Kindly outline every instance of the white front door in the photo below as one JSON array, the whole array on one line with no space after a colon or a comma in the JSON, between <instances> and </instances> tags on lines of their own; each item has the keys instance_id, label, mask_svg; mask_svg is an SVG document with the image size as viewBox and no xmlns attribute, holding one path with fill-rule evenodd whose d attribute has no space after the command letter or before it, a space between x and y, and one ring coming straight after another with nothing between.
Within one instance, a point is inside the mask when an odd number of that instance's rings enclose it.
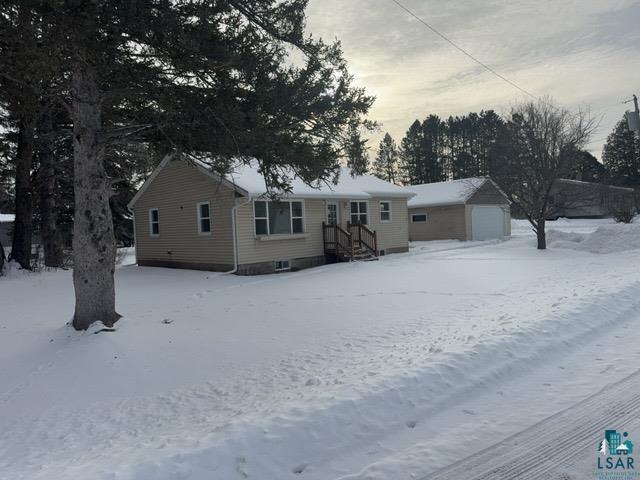
<instances>
[{"instance_id":1,"label":"white front door","mask_svg":"<svg viewBox=\"0 0 640 480\"><path fill-rule=\"evenodd\" d=\"M472 206L472 239L476 240L502 239L505 235L504 231L505 217L505 213L501 207L493 206Z\"/></svg>"},{"instance_id":2,"label":"white front door","mask_svg":"<svg viewBox=\"0 0 640 480\"><path fill-rule=\"evenodd\" d=\"M338 202L327 202L327 225L339 225L339 206Z\"/></svg>"}]
</instances>

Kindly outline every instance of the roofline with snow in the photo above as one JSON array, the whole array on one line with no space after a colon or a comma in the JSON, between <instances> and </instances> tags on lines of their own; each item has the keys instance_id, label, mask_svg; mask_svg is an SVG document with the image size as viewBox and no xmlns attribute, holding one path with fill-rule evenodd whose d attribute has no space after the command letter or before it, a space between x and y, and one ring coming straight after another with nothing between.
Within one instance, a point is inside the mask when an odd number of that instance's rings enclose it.
<instances>
[{"instance_id":1,"label":"roofline with snow","mask_svg":"<svg viewBox=\"0 0 640 480\"><path fill-rule=\"evenodd\" d=\"M127 205L128 209L132 210L135 204L153 182L159 174L174 158L179 157L195 167L198 171L231 188L244 196L249 196L249 192L248 192L232 182L191 160L187 155L175 152L171 152L165 156L158 166L154 170L139 189L131 200Z\"/></svg>"},{"instance_id":2,"label":"roofline with snow","mask_svg":"<svg viewBox=\"0 0 640 480\"><path fill-rule=\"evenodd\" d=\"M160 163L139 189L127 206L129 210L132 210L136 203L153 182L160 172L175 158L180 158L186 161L202 173L234 190L244 197L264 198L268 197L267 192L250 192L231 181L219 175L195 161L188 154L173 152L166 155ZM303 194L289 193L284 193L278 197L285 199L304 199L347 198L357 200L367 200L378 197L383 198L404 198L408 200L417 194L409 191L385 192L363 190L363 194L346 194L338 192L328 192L319 190L315 193L308 192Z\"/></svg>"},{"instance_id":3,"label":"roofline with snow","mask_svg":"<svg viewBox=\"0 0 640 480\"><path fill-rule=\"evenodd\" d=\"M555 181L559 183L581 185L601 187L614 189L619 190L623 190L629 193L635 192L635 189L627 187L623 187L619 186L602 183L590 182L572 179L560 178Z\"/></svg>"},{"instance_id":4,"label":"roofline with snow","mask_svg":"<svg viewBox=\"0 0 640 480\"><path fill-rule=\"evenodd\" d=\"M508 204L512 203L502 189L488 176L484 177L471 177L474 178L479 178L483 180L479 185L473 187L467 195L459 200L446 202L431 202L414 204L408 205L408 209L419 208L440 207L444 206L465 205L472 196L484 185L489 182L498 190ZM425 185L433 185L431 184L418 184L420 185L407 186L406 189L411 189L411 187L417 187ZM468 179L458 179L457 181L470 180ZM439 183L448 183L446 182L436 182Z\"/></svg>"}]
</instances>

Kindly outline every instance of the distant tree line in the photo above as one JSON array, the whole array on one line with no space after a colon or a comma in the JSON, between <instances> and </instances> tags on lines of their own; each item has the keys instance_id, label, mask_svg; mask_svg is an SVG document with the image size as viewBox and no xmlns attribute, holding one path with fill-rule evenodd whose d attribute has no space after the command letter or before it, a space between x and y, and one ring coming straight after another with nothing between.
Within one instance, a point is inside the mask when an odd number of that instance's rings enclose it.
<instances>
[{"instance_id":1,"label":"distant tree line","mask_svg":"<svg viewBox=\"0 0 640 480\"><path fill-rule=\"evenodd\" d=\"M488 110L461 116L451 116L445 120L435 115L429 115L424 121L415 120L398 145L387 132L380 143L378 152L371 166L371 172L380 178L397 184L410 185L439 182L479 176L489 176L502 169L509 161L508 157L509 149L512 144L513 122L504 119L492 110ZM603 155L605 166L586 150L580 150L574 153L571 166L565 178L593 182L610 181L617 185L623 177L613 178L612 169L606 167L607 155Z\"/></svg>"},{"instance_id":2,"label":"distant tree line","mask_svg":"<svg viewBox=\"0 0 640 480\"><path fill-rule=\"evenodd\" d=\"M522 102L514 106L505 118L490 110L442 119L434 114L413 122L398 145L388 133L383 137L371 169L377 177L397 184L410 185L438 182L481 176L491 176L512 201L512 211L529 219L538 237L538 248L546 248L545 221L564 209L584 206L587 201L592 202L602 189L594 185L592 193L586 188L574 190L584 192L553 196L552 187L557 179L570 179L591 182L597 185L606 183L640 189L640 140L628 128L626 120L621 120L608 138L603 153L601 162L585 149L596 127L596 123L587 112L571 112L555 105L551 99L546 98L535 102Z\"/></svg>"},{"instance_id":3,"label":"distant tree line","mask_svg":"<svg viewBox=\"0 0 640 480\"><path fill-rule=\"evenodd\" d=\"M397 184L410 185L445 181L478 176L489 176L501 170L509 161L508 155L513 153L510 149L514 139L514 117L505 119L491 110L459 116L451 116L445 120L431 114L422 121L414 120L399 144L387 132L380 143L377 154L370 167L371 172L380 178ZM564 178L640 189L640 137L628 128L627 119L623 117L608 137L603 149L602 162L582 147L573 152Z\"/></svg>"}]
</instances>

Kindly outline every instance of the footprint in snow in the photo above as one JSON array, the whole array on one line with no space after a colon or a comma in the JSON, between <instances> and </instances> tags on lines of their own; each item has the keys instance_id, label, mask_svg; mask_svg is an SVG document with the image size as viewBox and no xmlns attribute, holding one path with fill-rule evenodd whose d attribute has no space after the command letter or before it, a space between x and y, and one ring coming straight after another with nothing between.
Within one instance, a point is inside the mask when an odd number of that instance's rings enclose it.
<instances>
[{"instance_id":1,"label":"footprint in snow","mask_svg":"<svg viewBox=\"0 0 640 480\"><path fill-rule=\"evenodd\" d=\"M302 474L304 471L308 466L308 464L304 463L297 466L296 466L292 469L292 473L296 474L297 475Z\"/></svg>"},{"instance_id":2,"label":"footprint in snow","mask_svg":"<svg viewBox=\"0 0 640 480\"><path fill-rule=\"evenodd\" d=\"M476 412L472 410L468 409L463 409L462 412L468 415L476 415Z\"/></svg>"},{"instance_id":3,"label":"footprint in snow","mask_svg":"<svg viewBox=\"0 0 640 480\"><path fill-rule=\"evenodd\" d=\"M414 429L416 427L417 423L417 421L415 420L409 420L406 422L406 426L411 429Z\"/></svg>"}]
</instances>

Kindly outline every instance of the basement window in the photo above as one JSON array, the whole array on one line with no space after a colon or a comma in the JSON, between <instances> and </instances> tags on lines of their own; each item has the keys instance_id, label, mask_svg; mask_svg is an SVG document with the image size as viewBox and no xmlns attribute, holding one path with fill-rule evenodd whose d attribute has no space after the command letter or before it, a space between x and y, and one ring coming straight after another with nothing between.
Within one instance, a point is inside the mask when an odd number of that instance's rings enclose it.
<instances>
[{"instance_id":1,"label":"basement window","mask_svg":"<svg viewBox=\"0 0 640 480\"><path fill-rule=\"evenodd\" d=\"M290 270L290 261L288 260L282 260L278 261L274 261L274 269L276 272L281 271L286 271Z\"/></svg>"}]
</instances>

